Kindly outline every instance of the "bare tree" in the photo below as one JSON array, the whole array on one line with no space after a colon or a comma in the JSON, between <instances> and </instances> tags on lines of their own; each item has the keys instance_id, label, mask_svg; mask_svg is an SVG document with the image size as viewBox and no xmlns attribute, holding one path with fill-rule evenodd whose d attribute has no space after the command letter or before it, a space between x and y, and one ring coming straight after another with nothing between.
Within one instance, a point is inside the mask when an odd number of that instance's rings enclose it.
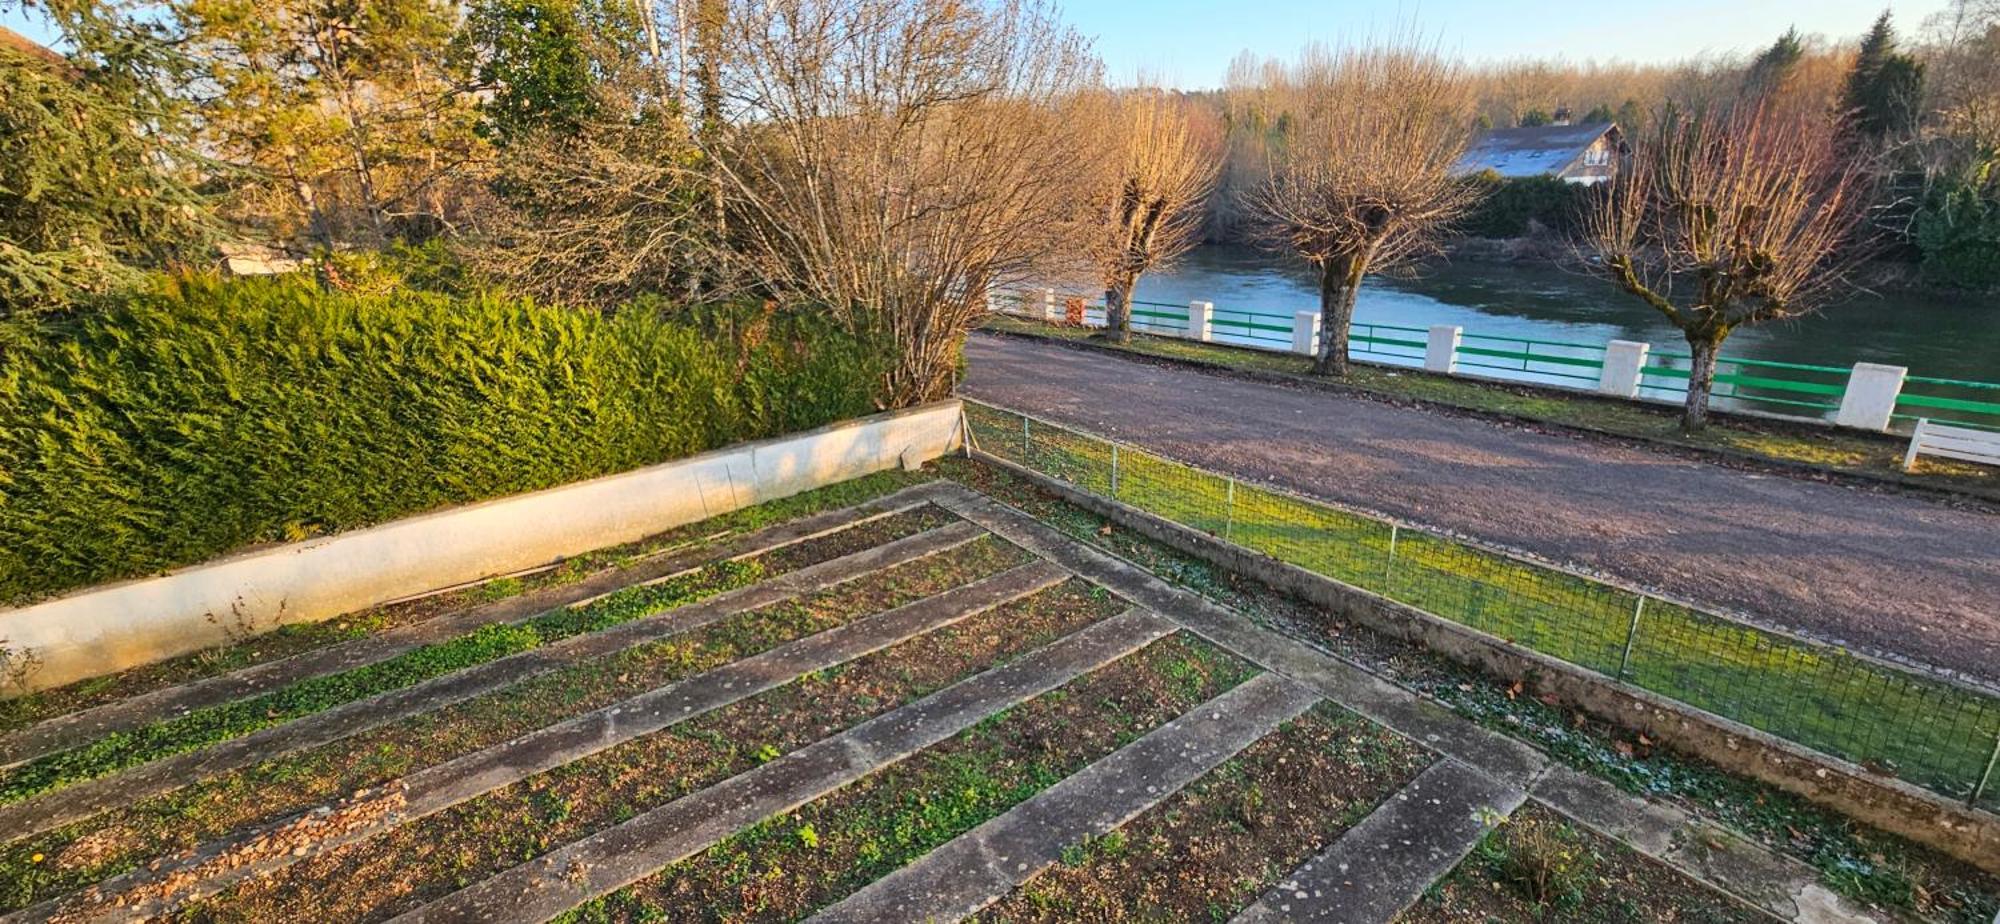
<instances>
[{"instance_id":1,"label":"bare tree","mask_svg":"<svg viewBox=\"0 0 2000 924\"><path fill-rule=\"evenodd\" d=\"M1347 369L1348 330L1358 292L1367 273L1391 268L1436 248L1444 231L1476 200L1477 189L1451 175L1469 140L1471 109L1470 85L1459 65L1414 42L1365 48L1308 49L1294 76L1299 107L1297 127L1275 159L1271 176L1251 193L1250 210L1256 233L1268 246L1300 256L1319 272L1323 332L1313 372L1343 376Z\"/></svg>"},{"instance_id":2,"label":"bare tree","mask_svg":"<svg viewBox=\"0 0 2000 924\"><path fill-rule=\"evenodd\" d=\"M1199 242L1206 200L1219 172L1220 140L1211 116L1162 91L1144 88L1114 97L1105 124L1111 134L1105 149L1118 153L1099 195L1102 216L1097 233L1090 240L1106 292L1107 332L1121 342L1130 341L1131 300L1139 277L1153 269L1166 267Z\"/></svg>"},{"instance_id":3,"label":"bare tree","mask_svg":"<svg viewBox=\"0 0 2000 924\"><path fill-rule=\"evenodd\" d=\"M1744 105L1724 110L1668 111L1655 118L1605 195L1586 217L1588 261L1622 289L1649 304L1682 330L1692 357L1682 427L1691 433L1705 427L1719 348L1733 331L1743 326L1801 317L1849 287L1844 271L1861 252L1853 243L1868 203L1863 166L1843 153L1836 121L1795 107Z\"/></svg>"},{"instance_id":4,"label":"bare tree","mask_svg":"<svg viewBox=\"0 0 2000 924\"><path fill-rule=\"evenodd\" d=\"M1090 160L1101 155L1068 131L1070 114L1099 83L1099 69L1082 41L1034 0L942 4L928 0L746 0L731 11L723 88L734 125L712 157L726 179L734 252L768 294L832 312L847 325L883 340L893 362L883 389L891 404L906 405L947 395L964 332L984 310L989 285L1024 284L1081 251L1087 197L1075 178L1096 174Z\"/></svg>"}]
</instances>

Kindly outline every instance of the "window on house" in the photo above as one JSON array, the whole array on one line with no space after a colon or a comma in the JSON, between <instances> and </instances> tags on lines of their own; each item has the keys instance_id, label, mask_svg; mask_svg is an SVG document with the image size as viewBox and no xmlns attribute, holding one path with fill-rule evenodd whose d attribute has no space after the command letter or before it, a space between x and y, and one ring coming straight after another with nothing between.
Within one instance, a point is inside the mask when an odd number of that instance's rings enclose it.
<instances>
[{"instance_id":1,"label":"window on house","mask_svg":"<svg viewBox=\"0 0 2000 924\"><path fill-rule=\"evenodd\" d=\"M1609 150L1600 146L1586 150L1584 161L1585 166L1603 166L1609 164Z\"/></svg>"}]
</instances>

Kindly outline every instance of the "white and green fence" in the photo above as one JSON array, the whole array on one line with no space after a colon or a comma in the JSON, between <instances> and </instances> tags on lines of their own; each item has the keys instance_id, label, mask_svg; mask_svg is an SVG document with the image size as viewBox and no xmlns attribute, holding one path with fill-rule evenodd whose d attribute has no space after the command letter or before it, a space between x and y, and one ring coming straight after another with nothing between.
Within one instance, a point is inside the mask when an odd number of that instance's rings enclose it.
<instances>
[{"instance_id":1,"label":"white and green fence","mask_svg":"<svg viewBox=\"0 0 2000 924\"><path fill-rule=\"evenodd\" d=\"M1690 355L1631 341L1588 343L1483 334L1448 325L1421 327L1356 322L1350 329L1350 356L1358 361L1422 368L1434 372L1582 389L1616 397L1679 404L1686 396ZM1718 362L1714 396L1736 409L1790 417L1827 420L1841 426L1874 431L1910 428L1920 417L1955 426L2000 432L2000 384L1912 375L1901 367L1864 362L1845 368L1723 356ZM1204 300L1181 304L1134 300L1133 328L1146 333L1279 352L1314 353L1319 346L1320 316L1316 311L1277 313L1218 307ZM1043 289L995 294L989 302L995 311L1060 322L1076 296ZM1084 298L1084 325L1104 325L1101 299Z\"/></svg>"}]
</instances>

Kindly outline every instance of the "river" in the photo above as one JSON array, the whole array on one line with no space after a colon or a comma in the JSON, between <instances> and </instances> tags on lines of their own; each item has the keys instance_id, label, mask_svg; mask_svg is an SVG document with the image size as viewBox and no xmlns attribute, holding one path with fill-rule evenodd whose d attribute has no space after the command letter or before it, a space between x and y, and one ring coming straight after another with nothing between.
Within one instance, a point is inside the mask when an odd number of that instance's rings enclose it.
<instances>
[{"instance_id":1,"label":"river","mask_svg":"<svg viewBox=\"0 0 2000 924\"><path fill-rule=\"evenodd\" d=\"M1598 279L1554 268L1524 264L1431 260L1413 279L1370 277L1358 299L1356 322L1421 327L1437 324L1461 325L1467 333L1596 344L1615 339L1649 341L1656 350L1685 352L1685 343L1676 329L1652 309ZM1740 329L1725 344L1723 356L1842 367L1865 361L1905 366L1915 375L2000 383L2000 299L1899 294L1853 296L1801 320ZM1174 270L1141 278L1137 298L1180 305L1196 299L1213 302L1217 310L1234 309L1281 315L1317 308L1316 276L1302 265L1280 261L1247 247L1212 246L1196 249Z\"/></svg>"}]
</instances>

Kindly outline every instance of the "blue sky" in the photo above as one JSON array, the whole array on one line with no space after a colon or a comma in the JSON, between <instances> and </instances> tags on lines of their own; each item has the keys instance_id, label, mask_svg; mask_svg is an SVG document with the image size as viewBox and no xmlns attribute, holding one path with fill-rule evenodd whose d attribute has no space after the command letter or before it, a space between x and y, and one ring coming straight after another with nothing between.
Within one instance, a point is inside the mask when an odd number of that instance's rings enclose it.
<instances>
[{"instance_id":1,"label":"blue sky","mask_svg":"<svg viewBox=\"0 0 2000 924\"><path fill-rule=\"evenodd\" d=\"M1892 10L1904 36L1913 35L1927 16L1945 6L1945 0L1653 0L1573 0L1564 3L1491 0L1429 0L1423 3L1361 2L1333 0L1058 0L1063 16L1083 34L1093 38L1114 82L1128 83L1143 73L1156 81L1191 89L1218 86L1229 60L1245 48L1264 56L1292 57L1307 41L1334 42L1402 32L1413 26L1438 39L1447 50L1477 61L1525 57L1641 61L1680 59L1699 54L1741 51L1761 46L1789 27L1838 38L1857 36L1885 6ZM0 0L0 23L46 42L49 33L13 0Z\"/></svg>"}]
</instances>

